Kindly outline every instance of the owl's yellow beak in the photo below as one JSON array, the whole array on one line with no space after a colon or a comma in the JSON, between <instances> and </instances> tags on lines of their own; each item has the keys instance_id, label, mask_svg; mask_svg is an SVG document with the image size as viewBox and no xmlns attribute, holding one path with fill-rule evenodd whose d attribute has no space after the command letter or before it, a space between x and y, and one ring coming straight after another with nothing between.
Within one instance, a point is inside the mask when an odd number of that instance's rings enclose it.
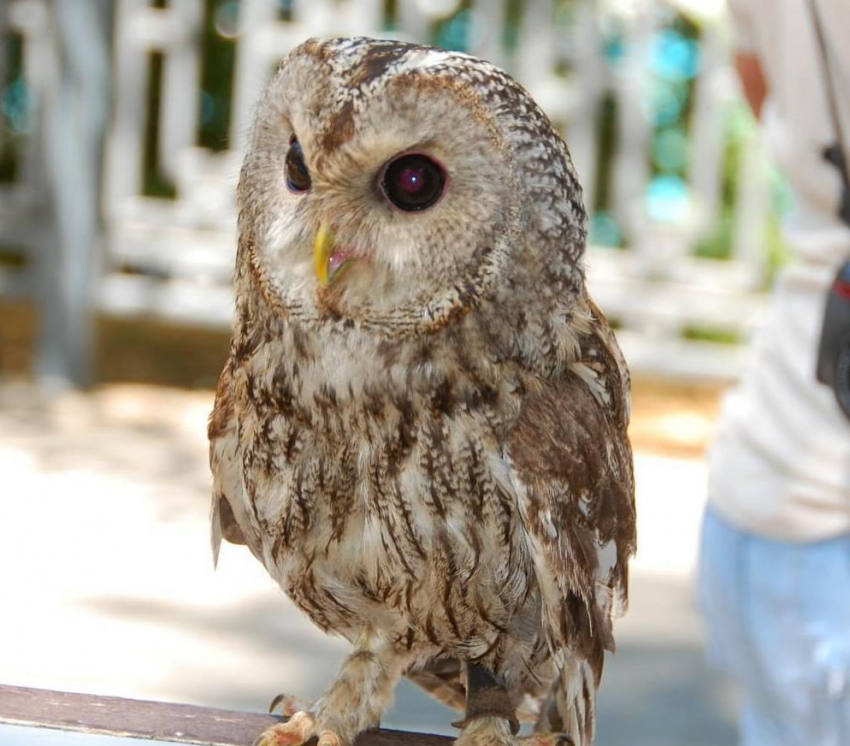
<instances>
[{"instance_id":1,"label":"owl's yellow beak","mask_svg":"<svg viewBox=\"0 0 850 746\"><path fill-rule=\"evenodd\" d=\"M332 230L328 223L323 222L320 226L316 236L314 248L314 260L317 276L322 286L326 287L332 283L345 272L357 257L352 249L343 245L338 245Z\"/></svg>"},{"instance_id":2,"label":"owl's yellow beak","mask_svg":"<svg viewBox=\"0 0 850 746\"><path fill-rule=\"evenodd\" d=\"M334 236L329 226L326 222L322 222L317 233L314 246L314 259L316 274L322 286L327 286L329 283L329 268L330 260L334 250Z\"/></svg>"}]
</instances>

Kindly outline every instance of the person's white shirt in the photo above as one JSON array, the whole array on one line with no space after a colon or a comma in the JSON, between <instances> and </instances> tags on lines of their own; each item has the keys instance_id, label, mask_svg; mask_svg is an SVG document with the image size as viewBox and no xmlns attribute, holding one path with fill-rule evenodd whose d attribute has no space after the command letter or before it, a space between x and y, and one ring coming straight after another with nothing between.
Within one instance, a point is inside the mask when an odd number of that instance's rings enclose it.
<instances>
[{"instance_id":1,"label":"person's white shirt","mask_svg":"<svg viewBox=\"0 0 850 746\"><path fill-rule=\"evenodd\" d=\"M850 231L837 217L841 186L837 170L821 158L823 148L836 140L823 77L821 60L808 0L728 0L737 31L737 49L758 55L768 86L768 97L762 111L763 133L775 162L783 170L794 195L795 208L783 223L783 235L797 257L777 280L763 327L755 338L751 368L740 385L726 399L716 442L710 452L709 498L713 507L736 526L763 536L792 541L814 541L850 532L850 424L836 404L832 391L815 380L816 354L827 290L838 265L850 255ZM846 0L816 0L826 35L834 89L838 97L845 142L850 143L850 2Z\"/></svg>"}]
</instances>

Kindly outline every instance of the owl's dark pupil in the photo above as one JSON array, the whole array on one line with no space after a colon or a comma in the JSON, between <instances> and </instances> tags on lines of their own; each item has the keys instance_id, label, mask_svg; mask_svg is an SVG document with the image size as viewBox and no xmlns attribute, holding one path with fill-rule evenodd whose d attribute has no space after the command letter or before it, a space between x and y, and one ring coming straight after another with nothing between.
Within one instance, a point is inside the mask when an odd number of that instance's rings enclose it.
<instances>
[{"instance_id":1,"label":"owl's dark pupil","mask_svg":"<svg viewBox=\"0 0 850 746\"><path fill-rule=\"evenodd\" d=\"M445 191L446 175L442 167L430 158L422 154L410 153L401 156L390 162L385 168L381 186L388 200L398 208L408 212L424 210L436 203Z\"/></svg>"},{"instance_id":2,"label":"owl's dark pupil","mask_svg":"<svg viewBox=\"0 0 850 746\"><path fill-rule=\"evenodd\" d=\"M399 186L404 191L412 194L421 190L425 183L425 178L422 169L412 168L406 168L401 174L399 178Z\"/></svg>"},{"instance_id":3,"label":"owl's dark pupil","mask_svg":"<svg viewBox=\"0 0 850 746\"><path fill-rule=\"evenodd\" d=\"M292 139L285 161L287 187L294 192L302 192L308 190L311 185L311 178L303 157L303 152L299 142L295 139Z\"/></svg>"}]
</instances>

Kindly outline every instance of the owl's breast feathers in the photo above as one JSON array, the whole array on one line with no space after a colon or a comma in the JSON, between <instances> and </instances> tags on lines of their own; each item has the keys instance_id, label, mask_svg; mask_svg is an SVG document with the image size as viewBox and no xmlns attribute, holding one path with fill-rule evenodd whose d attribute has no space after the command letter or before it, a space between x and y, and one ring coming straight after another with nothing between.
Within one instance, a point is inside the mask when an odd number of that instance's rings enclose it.
<instances>
[{"instance_id":1,"label":"owl's breast feathers","mask_svg":"<svg viewBox=\"0 0 850 746\"><path fill-rule=\"evenodd\" d=\"M636 547L631 453L626 435L628 384L620 353L600 313L591 307L592 322L579 342L579 359L543 376L511 360L498 361L473 347L456 349L457 339L418 350L414 360L384 345L367 360L341 362L346 346L333 350L334 370L326 359L310 362L314 352L300 335L285 334L230 358L221 380L210 425L211 461L214 475L213 538L247 543L292 597L322 628L342 630L360 615L387 613L407 630L407 644L454 642L487 647L510 629L532 629L527 641L533 647L539 632L553 648L579 647L601 666L601 647L611 647L610 618L615 600L626 595L628 557Z\"/></svg>"}]
</instances>

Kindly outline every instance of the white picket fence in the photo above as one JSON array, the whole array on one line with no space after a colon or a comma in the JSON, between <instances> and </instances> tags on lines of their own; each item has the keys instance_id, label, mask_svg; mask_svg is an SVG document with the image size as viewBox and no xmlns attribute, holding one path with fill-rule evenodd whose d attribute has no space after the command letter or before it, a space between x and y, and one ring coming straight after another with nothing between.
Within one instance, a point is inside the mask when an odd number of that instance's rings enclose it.
<instances>
[{"instance_id":1,"label":"white picket fence","mask_svg":"<svg viewBox=\"0 0 850 746\"><path fill-rule=\"evenodd\" d=\"M148 0L5 0L0 5L0 91L9 80L3 67L16 43L22 50L22 75L29 91L27 131L18 137L16 179L0 185L0 252L21 248L27 257L23 269L0 271L0 295L31 295L45 318L40 373L84 380L94 313L140 316L222 327L230 323L235 221L234 188L253 103L277 60L305 37L362 34L426 41L438 14L453 11L453 0L398 0L389 32L385 0L240 0L234 33L236 50L231 117L231 149L217 153L198 146L204 0L170 0L163 9ZM724 109L739 96L730 66L726 29L721 20L706 23L701 40L701 66L692 107L688 204L676 219L654 220L646 208L651 128L645 109L653 81L647 63L650 43L669 11L661 1L645 0L632 16L615 16L600 3L527 0L514 53L502 45L506 0L474 0L469 51L511 69L565 132L588 196L595 192L600 108L605 95L614 95L618 108L610 210L631 237L626 249L589 248L588 261L591 290L612 319L635 372L715 378L738 375L745 348L685 339L685 329L706 327L748 335L757 321L765 272L763 254L767 194L765 163L754 140L739 167L733 255L728 261L694 257L694 245L719 219L724 146L721 123ZM157 167L177 187L174 200L145 196L143 188L150 59L156 53L162 61ZM618 21L626 56L613 66L603 52L603 24ZM102 163L97 159L100 135L106 140Z\"/></svg>"}]
</instances>

